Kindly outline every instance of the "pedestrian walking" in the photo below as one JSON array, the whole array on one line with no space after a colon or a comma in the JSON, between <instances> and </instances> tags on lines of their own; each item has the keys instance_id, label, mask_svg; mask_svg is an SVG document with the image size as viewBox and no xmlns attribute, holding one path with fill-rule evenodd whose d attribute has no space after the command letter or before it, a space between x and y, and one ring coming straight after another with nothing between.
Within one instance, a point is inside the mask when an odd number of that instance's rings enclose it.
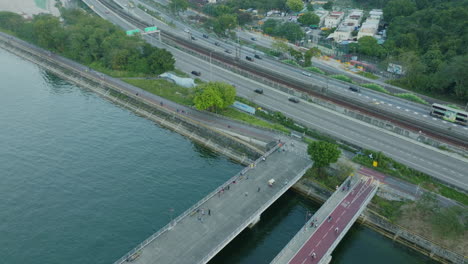
<instances>
[{"instance_id":1,"label":"pedestrian walking","mask_svg":"<svg viewBox=\"0 0 468 264\"><path fill-rule=\"evenodd\" d=\"M228 185L227 188L227 190L230 190L230 185Z\"/></svg>"},{"instance_id":2,"label":"pedestrian walking","mask_svg":"<svg viewBox=\"0 0 468 264\"><path fill-rule=\"evenodd\" d=\"M243 193L246 195L244 196L248 196L248 192Z\"/></svg>"},{"instance_id":3,"label":"pedestrian walking","mask_svg":"<svg viewBox=\"0 0 468 264\"><path fill-rule=\"evenodd\" d=\"M316 253L314 253L316 252L312 253L311 257L312 255L312 259L313 257L315 260L316 256Z\"/></svg>"},{"instance_id":4,"label":"pedestrian walking","mask_svg":"<svg viewBox=\"0 0 468 264\"><path fill-rule=\"evenodd\" d=\"M201 214L204 215L205 215L205 210L203 209L201 209Z\"/></svg>"},{"instance_id":5,"label":"pedestrian walking","mask_svg":"<svg viewBox=\"0 0 468 264\"><path fill-rule=\"evenodd\" d=\"M211 216L211 211L212 210L208 209L208 215Z\"/></svg>"},{"instance_id":6,"label":"pedestrian walking","mask_svg":"<svg viewBox=\"0 0 468 264\"><path fill-rule=\"evenodd\" d=\"M258 186L257 192L260 192L261 188L259 187Z\"/></svg>"},{"instance_id":7,"label":"pedestrian walking","mask_svg":"<svg viewBox=\"0 0 468 264\"><path fill-rule=\"evenodd\" d=\"M335 232L339 233L338 232L339 228L337 226L335 229Z\"/></svg>"}]
</instances>

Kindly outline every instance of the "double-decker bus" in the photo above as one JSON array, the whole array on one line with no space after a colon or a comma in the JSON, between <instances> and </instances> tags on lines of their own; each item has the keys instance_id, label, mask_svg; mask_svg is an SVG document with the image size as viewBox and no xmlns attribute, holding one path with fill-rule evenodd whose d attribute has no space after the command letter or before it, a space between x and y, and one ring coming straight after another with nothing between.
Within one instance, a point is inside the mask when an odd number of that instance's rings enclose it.
<instances>
[{"instance_id":1,"label":"double-decker bus","mask_svg":"<svg viewBox=\"0 0 468 264\"><path fill-rule=\"evenodd\" d=\"M434 103L432 106L430 114L433 116L441 118L447 121L456 123L464 126L468 125L468 112L439 104Z\"/></svg>"}]
</instances>

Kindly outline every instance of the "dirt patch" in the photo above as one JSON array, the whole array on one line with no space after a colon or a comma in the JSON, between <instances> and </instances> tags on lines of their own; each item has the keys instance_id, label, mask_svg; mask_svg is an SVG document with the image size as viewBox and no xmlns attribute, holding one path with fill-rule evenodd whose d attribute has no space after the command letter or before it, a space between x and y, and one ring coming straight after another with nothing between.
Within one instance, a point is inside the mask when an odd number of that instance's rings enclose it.
<instances>
[{"instance_id":1,"label":"dirt patch","mask_svg":"<svg viewBox=\"0 0 468 264\"><path fill-rule=\"evenodd\" d=\"M433 231L431 222L430 215L421 213L421 211L417 209L415 204L411 204L409 205L404 205L401 209L402 214L399 218L396 223L406 229L434 243L457 253L461 254L465 256L468 255L468 231L465 230L464 234L455 239L444 237L438 235Z\"/></svg>"}]
</instances>

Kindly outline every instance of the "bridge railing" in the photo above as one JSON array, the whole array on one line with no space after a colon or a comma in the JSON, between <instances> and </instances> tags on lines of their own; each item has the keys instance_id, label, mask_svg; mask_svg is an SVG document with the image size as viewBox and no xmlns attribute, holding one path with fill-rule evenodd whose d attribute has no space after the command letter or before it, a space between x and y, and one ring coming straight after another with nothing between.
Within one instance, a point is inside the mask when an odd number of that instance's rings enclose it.
<instances>
[{"instance_id":1,"label":"bridge railing","mask_svg":"<svg viewBox=\"0 0 468 264\"><path fill-rule=\"evenodd\" d=\"M267 152L261 157L255 161L249 166L245 168L234 176L232 177L212 192L199 201L177 217L172 221L158 231L142 242L129 252L118 260L113 263L115 264L119 264L123 263L133 255L142 249L154 240L163 233L171 229L179 222L184 218L194 211L201 205L214 196L219 192L224 189L230 184L244 174L249 170L254 167L260 162L261 162L263 157L267 157L270 155L280 147L280 144L277 144L271 149Z\"/></svg>"},{"instance_id":2,"label":"bridge railing","mask_svg":"<svg viewBox=\"0 0 468 264\"><path fill-rule=\"evenodd\" d=\"M232 240L243 230L250 224L263 212L275 201L295 183L301 178L304 174L312 165L309 165L300 172L291 180L286 184L284 185L282 189L275 194L270 200L261 207L238 227L216 247L198 263L206 263L218 252L227 244Z\"/></svg>"}]
</instances>

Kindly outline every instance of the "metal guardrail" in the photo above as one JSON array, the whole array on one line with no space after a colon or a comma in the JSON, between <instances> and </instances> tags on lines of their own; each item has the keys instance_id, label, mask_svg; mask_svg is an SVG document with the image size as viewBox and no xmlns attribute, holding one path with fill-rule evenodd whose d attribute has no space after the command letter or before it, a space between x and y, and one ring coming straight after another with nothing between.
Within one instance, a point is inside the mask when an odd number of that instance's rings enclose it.
<instances>
[{"instance_id":1,"label":"metal guardrail","mask_svg":"<svg viewBox=\"0 0 468 264\"><path fill-rule=\"evenodd\" d=\"M201 205L214 196L220 191L236 180L245 173L251 168L248 166L234 176L232 177L223 184L188 209L165 226L155 233L138 245L133 249L118 260L113 263L116 264L120 264L125 262L133 255L142 249L154 240L163 233L173 228L175 225ZM267 152L264 156L267 157L279 148L279 144L278 144ZM261 161L262 161L262 157L253 162L254 167Z\"/></svg>"}]
</instances>

